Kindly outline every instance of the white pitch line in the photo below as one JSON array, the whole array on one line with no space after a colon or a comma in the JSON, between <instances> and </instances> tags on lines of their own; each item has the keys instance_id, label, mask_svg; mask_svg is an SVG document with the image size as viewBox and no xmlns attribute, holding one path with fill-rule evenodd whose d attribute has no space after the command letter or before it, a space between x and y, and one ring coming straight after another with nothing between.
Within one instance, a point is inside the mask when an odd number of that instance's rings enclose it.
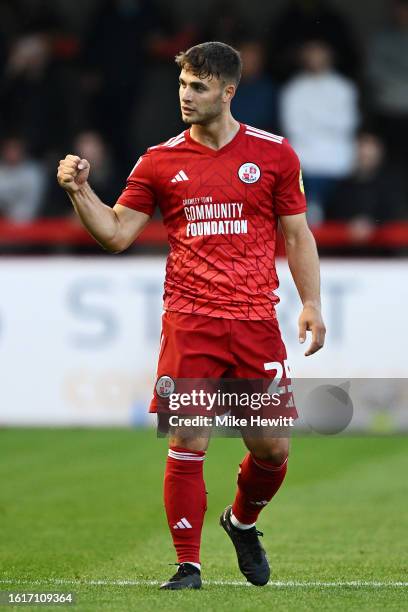
<instances>
[{"instance_id":1,"label":"white pitch line","mask_svg":"<svg viewBox=\"0 0 408 612\"><path fill-rule=\"evenodd\" d=\"M92 580L48 578L31 580L29 579L0 579L0 584L27 584L39 586L47 584L51 585L90 586L159 586L163 581L151 580L133 580L129 579L117 580L108 580L98 579ZM363 587L379 588L408 587L408 582L396 581L334 581L330 582L318 581L270 581L267 585L268 587L287 588L303 588L316 587L323 588L350 587L359 588ZM204 580L202 584L213 586L253 586L245 581L211 580Z\"/></svg>"}]
</instances>

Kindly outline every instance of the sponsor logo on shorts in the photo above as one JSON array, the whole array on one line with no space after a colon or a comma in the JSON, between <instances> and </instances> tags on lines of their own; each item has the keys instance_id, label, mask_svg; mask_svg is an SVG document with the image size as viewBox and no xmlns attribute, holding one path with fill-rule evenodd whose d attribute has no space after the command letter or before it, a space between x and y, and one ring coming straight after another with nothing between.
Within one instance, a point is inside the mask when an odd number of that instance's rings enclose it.
<instances>
[{"instance_id":1,"label":"sponsor logo on shorts","mask_svg":"<svg viewBox=\"0 0 408 612\"><path fill-rule=\"evenodd\" d=\"M238 175L241 181L245 183L250 184L257 182L260 179L261 173L260 169L258 165L252 162L246 162L240 166L238 171Z\"/></svg>"},{"instance_id":2,"label":"sponsor logo on shorts","mask_svg":"<svg viewBox=\"0 0 408 612\"><path fill-rule=\"evenodd\" d=\"M168 398L175 390L175 382L170 376L164 375L157 380L155 387L157 395L162 398Z\"/></svg>"}]
</instances>

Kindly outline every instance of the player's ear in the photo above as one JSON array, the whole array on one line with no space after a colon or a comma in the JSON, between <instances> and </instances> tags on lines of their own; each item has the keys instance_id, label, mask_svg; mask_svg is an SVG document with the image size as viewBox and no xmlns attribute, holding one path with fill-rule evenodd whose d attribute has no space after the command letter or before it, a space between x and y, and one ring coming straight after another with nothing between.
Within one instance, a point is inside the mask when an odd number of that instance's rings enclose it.
<instances>
[{"instance_id":1,"label":"player's ear","mask_svg":"<svg viewBox=\"0 0 408 612\"><path fill-rule=\"evenodd\" d=\"M236 89L236 86L231 83L225 86L224 90L223 101L226 102L230 101L234 97Z\"/></svg>"}]
</instances>

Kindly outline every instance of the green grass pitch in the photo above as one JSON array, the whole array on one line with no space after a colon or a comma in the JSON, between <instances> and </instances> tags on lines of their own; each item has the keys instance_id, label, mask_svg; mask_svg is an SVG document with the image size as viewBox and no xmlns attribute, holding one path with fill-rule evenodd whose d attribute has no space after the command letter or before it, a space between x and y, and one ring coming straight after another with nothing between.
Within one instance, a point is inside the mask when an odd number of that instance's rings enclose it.
<instances>
[{"instance_id":1,"label":"green grass pitch","mask_svg":"<svg viewBox=\"0 0 408 612\"><path fill-rule=\"evenodd\" d=\"M272 567L272 585L262 588L247 586L237 568L233 547L218 525L218 515L233 498L238 463L244 452L240 439L213 439L205 466L209 508L206 516L202 552L204 586L201 591L163 592L148 582L166 580L176 569L168 564L175 561L162 504L162 477L167 441L156 437L154 431L134 430L0 430L0 590L29 591L75 591L77 603L72 610L147 611L191 611L197 606L208 611L367 610L408 610L408 438L341 438L318 437L294 439L286 483L258 521ZM47 606L47 610L68 609L63 607ZM25 605L24 610L39 610Z\"/></svg>"}]
</instances>

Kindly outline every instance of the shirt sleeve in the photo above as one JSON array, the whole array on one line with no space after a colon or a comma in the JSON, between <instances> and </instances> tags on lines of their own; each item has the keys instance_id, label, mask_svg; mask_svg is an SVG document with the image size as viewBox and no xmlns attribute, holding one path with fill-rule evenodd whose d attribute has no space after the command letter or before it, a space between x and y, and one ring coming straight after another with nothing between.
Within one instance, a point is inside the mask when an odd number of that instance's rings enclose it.
<instances>
[{"instance_id":1,"label":"shirt sleeve","mask_svg":"<svg viewBox=\"0 0 408 612\"><path fill-rule=\"evenodd\" d=\"M277 215L291 215L306 212L307 208L302 176L299 158L285 138L281 146L282 148L279 172L273 194L274 200L274 209Z\"/></svg>"},{"instance_id":2,"label":"shirt sleeve","mask_svg":"<svg viewBox=\"0 0 408 612\"><path fill-rule=\"evenodd\" d=\"M154 187L152 160L152 156L148 152L140 157L133 168L128 178L124 189L118 199L117 203L135 210L152 216L156 205L156 199Z\"/></svg>"}]
</instances>

